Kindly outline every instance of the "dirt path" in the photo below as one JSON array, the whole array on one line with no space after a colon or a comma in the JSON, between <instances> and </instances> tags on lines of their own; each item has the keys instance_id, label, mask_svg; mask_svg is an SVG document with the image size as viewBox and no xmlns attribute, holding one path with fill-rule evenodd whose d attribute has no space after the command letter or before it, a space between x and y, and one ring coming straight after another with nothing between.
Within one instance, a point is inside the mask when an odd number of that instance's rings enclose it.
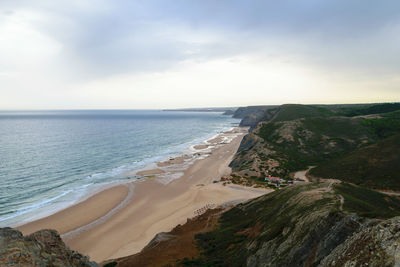
<instances>
[{"instance_id":1,"label":"dirt path","mask_svg":"<svg viewBox=\"0 0 400 267\"><path fill-rule=\"evenodd\" d=\"M344 197L343 196L339 194L340 200L340 205L339 210L342 211L343 211Z\"/></svg>"},{"instance_id":2,"label":"dirt path","mask_svg":"<svg viewBox=\"0 0 400 267\"><path fill-rule=\"evenodd\" d=\"M306 170L298 171L294 174L294 178L299 178L305 181L305 182L309 182L309 180L307 176L307 172L308 173L310 169L314 168L316 166L311 166Z\"/></svg>"},{"instance_id":3,"label":"dirt path","mask_svg":"<svg viewBox=\"0 0 400 267\"><path fill-rule=\"evenodd\" d=\"M392 192L382 191L378 191L381 193L393 196L400 196L400 192Z\"/></svg>"}]
</instances>

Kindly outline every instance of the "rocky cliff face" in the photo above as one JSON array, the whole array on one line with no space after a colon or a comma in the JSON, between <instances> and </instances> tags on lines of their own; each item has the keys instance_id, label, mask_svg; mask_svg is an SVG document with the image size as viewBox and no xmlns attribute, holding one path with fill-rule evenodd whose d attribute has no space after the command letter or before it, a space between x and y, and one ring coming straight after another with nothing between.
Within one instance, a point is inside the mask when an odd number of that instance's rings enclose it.
<instances>
[{"instance_id":1,"label":"rocky cliff face","mask_svg":"<svg viewBox=\"0 0 400 267\"><path fill-rule=\"evenodd\" d=\"M285 189L280 192L265 196L238 207L240 211L235 217L239 215L242 219L249 218L254 219L242 230L236 228L236 235L244 234L246 238L241 245L231 247L232 252L226 258L229 262L226 266L242 261L244 266L364 266L397 266L400 262L400 216L385 220L371 217L367 218L359 215L358 210L351 212L346 211L353 202L359 204L362 199L355 197L351 199L346 197L341 205L342 191L336 189L337 186L343 186L337 181L323 181L325 182L292 187ZM379 201L371 197L366 200L371 204ZM229 227L238 227L237 225L230 223ZM222 231L226 228L222 222ZM352 188L357 191L357 186ZM238 257L234 255L243 255Z\"/></svg>"},{"instance_id":2,"label":"rocky cliff face","mask_svg":"<svg viewBox=\"0 0 400 267\"><path fill-rule=\"evenodd\" d=\"M251 106L247 107L241 107L236 110L233 115L234 118L238 118L242 119L240 123L240 126L245 127L251 127L251 129L255 127L260 121L270 119L276 111L276 110L278 106Z\"/></svg>"},{"instance_id":3,"label":"rocky cliff face","mask_svg":"<svg viewBox=\"0 0 400 267\"><path fill-rule=\"evenodd\" d=\"M79 253L68 248L61 239L58 233L53 230L41 230L30 235L24 237L21 232L11 228L0 228L0 266L55 266L59 267L76 266L83 267L88 266L99 266L94 262L90 262L88 257L84 256Z\"/></svg>"},{"instance_id":4,"label":"rocky cliff face","mask_svg":"<svg viewBox=\"0 0 400 267\"><path fill-rule=\"evenodd\" d=\"M395 218L381 222L372 226L363 226L360 231L355 234L345 242L334 249L329 256L322 260L321 265L325 266L398 266L400 263L400 217L395 217Z\"/></svg>"},{"instance_id":5,"label":"rocky cliff face","mask_svg":"<svg viewBox=\"0 0 400 267\"><path fill-rule=\"evenodd\" d=\"M199 260L204 264L213 264L227 266L316 266L334 249L357 231L361 226L363 222L360 217L335 210L340 201L340 197L333 191L333 182L324 182L324 183L293 186L264 196L236 207L222 215L220 222L220 227L212 232L199 236L199 244L204 252L204 258Z\"/></svg>"}]
</instances>

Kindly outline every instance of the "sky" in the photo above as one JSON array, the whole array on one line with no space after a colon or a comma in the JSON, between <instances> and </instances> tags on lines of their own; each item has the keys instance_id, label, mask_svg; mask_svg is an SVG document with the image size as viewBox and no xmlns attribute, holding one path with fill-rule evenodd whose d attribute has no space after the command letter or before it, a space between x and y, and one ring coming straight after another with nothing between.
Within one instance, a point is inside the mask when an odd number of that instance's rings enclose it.
<instances>
[{"instance_id":1,"label":"sky","mask_svg":"<svg viewBox=\"0 0 400 267\"><path fill-rule=\"evenodd\" d=\"M400 1L344 0L282 0L276 1L234 0L59 0L0 0L0 109L150 109L196 107L219 107L293 103L315 104L385 102L400 102Z\"/></svg>"}]
</instances>

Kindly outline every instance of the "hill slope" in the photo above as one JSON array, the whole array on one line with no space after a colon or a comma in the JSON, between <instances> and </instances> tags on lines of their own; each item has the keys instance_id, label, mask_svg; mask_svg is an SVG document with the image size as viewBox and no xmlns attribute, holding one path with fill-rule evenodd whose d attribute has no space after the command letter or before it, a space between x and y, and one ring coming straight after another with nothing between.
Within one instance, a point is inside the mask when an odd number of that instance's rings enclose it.
<instances>
[{"instance_id":1,"label":"hill slope","mask_svg":"<svg viewBox=\"0 0 400 267\"><path fill-rule=\"evenodd\" d=\"M352 178L348 177L355 173L355 169L366 170L375 175L376 183L364 183L365 186L383 189L400 189L400 181L396 165L400 166L400 158L396 155L395 151L400 149L399 143L394 140L383 143L374 150L361 150L394 135L400 134L400 113L396 111L379 114L350 117L333 115L340 113L337 109L318 106L294 105L283 105L272 118L259 122L255 128L244 138L231 166L233 168L232 181L250 184L263 184L263 178L270 175L289 179L292 172L306 169L310 166L321 166L310 172L317 176L340 179L343 175L345 181L356 181L360 175L366 176L366 172L361 172ZM367 113L378 110L392 111L394 106L378 105L369 105L365 107L351 108L360 112ZM370 161L374 160L382 164L369 165L368 161L356 160L356 154L361 154L369 151ZM340 163L344 165L342 172L334 168ZM380 150L386 147L387 155L381 155ZM383 162L383 157L387 157L391 154L390 160ZM388 178L386 182L378 181L382 179ZM326 170L322 171L323 166L327 166ZM356 184L362 184L359 180Z\"/></svg>"},{"instance_id":2,"label":"hill slope","mask_svg":"<svg viewBox=\"0 0 400 267\"><path fill-rule=\"evenodd\" d=\"M329 117L334 115L334 113L330 110L326 108L315 106L308 105L292 104L284 104L286 105L282 105L279 111L276 115L276 116L271 120L276 122L279 121L286 121L293 120L301 118L326 117Z\"/></svg>"},{"instance_id":3,"label":"hill slope","mask_svg":"<svg viewBox=\"0 0 400 267\"><path fill-rule=\"evenodd\" d=\"M288 177L291 172L298 170L306 169L307 166L316 165L326 160L331 159L370 143L375 142L376 136L370 132L369 128L362 124L363 119L357 119L342 117L337 117L323 118L318 117L314 118L305 118L288 121L270 122L263 122L259 123L255 130L244 139L239 150L231 164L235 173L244 174L249 170L255 170L259 176L271 175L275 176Z\"/></svg>"},{"instance_id":4,"label":"hill slope","mask_svg":"<svg viewBox=\"0 0 400 267\"><path fill-rule=\"evenodd\" d=\"M400 103L383 103L385 104L366 105L368 106L360 107L344 107L340 109L339 108L339 113L345 116L350 116L348 117L356 116L374 114L379 114L397 111L398 110L400 110Z\"/></svg>"},{"instance_id":5,"label":"hill slope","mask_svg":"<svg viewBox=\"0 0 400 267\"><path fill-rule=\"evenodd\" d=\"M140 263L146 266L163 266L154 255L180 255L173 261L168 261L169 266L309 266L343 266L348 263L355 267L367 263L371 266L393 266L396 262L396 247L400 240L400 231L396 231L400 226L400 217L392 217L400 215L400 200L372 191L334 181L325 181L320 183L315 183L293 186L262 196L247 203L241 204L221 214L214 212L198 217L199 225L212 227L208 231L197 233L191 241L197 245L198 252L194 254L182 253L190 247L190 241L186 249L176 245L176 238L186 235L181 232L177 234L175 230L166 234L176 236L146 247L141 253L114 262L123 267L129 260L132 264L146 255L153 255ZM186 228L191 234L195 219L180 227L181 231ZM377 206L368 213L364 213L366 206ZM214 223L216 215L220 216L218 225ZM370 244L374 244L374 250L369 249ZM364 253L355 253L354 248ZM393 231L386 234L378 234L387 231ZM376 218L394 218L384 220ZM343 197L345 204L340 204Z\"/></svg>"},{"instance_id":6,"label":"hill slope","mask_svg":"<svg viewBox=\"0 0 400 267\"><path fill-rule=\"evenodd\" d=\"M378 142L369 146L358 149L342 157L323 163L310 171L311 175L324 178L335 178L350 182L355 184L377 189L400 190L400 155L399 151L400 145L400 135L396 135Z\"/></svg>"}]
</instances>

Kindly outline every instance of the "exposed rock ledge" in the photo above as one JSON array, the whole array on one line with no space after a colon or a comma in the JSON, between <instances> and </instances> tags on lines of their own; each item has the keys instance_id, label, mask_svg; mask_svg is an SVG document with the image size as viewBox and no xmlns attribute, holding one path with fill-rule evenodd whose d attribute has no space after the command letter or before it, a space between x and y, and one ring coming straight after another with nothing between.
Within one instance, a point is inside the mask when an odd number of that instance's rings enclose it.
<instances>
[{"instance_id":1,"label":"exposed rock ledge","mask_svg":"<svg viewBox=\"0 0 400 267\"><path fill-rule=\"evenodd\" d=\"M59 267L68 266L77 266L84 267L89 266L93 267L98 265L97 263L89 261L90 258L68 248L55 230L41 230L24 237L20 231L8 227L6 228L0 228L0 266L55 266Z\"/></svg>"}]
</instances>

